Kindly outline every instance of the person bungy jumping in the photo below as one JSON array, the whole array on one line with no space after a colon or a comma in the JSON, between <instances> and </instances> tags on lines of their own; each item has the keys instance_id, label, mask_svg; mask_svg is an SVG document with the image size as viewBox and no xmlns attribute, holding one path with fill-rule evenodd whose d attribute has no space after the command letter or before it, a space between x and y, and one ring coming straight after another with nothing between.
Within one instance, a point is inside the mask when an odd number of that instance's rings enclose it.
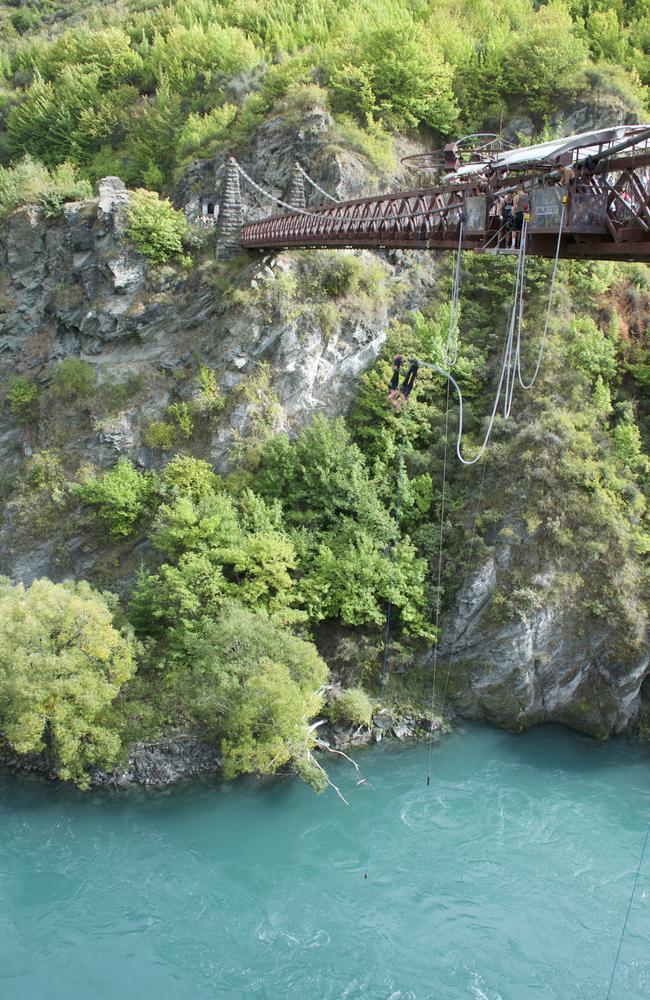
<instances>
[{"instance_id":1,"label":"person bungy jumping","mask_svg":"<svg viewBox=\"0 0 650 1000\"><path fill-rule=\"evenodd\" d=\"M395 355L393 362L393 371L391 379L388 385L388 401L391 405L395 404L396 397L399 393L399 383L400 371L403 359L401 355Z\"/></svg>"},{"instance_id":2,"label":"person bungy jumping","mask_svg":"<svg viewBox=\"0 0 650 1000\"><path fill-rule=\"evenodd\" d=\"M397 356L394 361L393 377L389 386L389 401L398 414L402 409L404 404L407 400L413 388L419 367L419 362L415 360L411 360L409 368L403 380L401 387L397 388L397 382L399 378L399 372L402 361L401 357Z\"/></svg>"}]
</instances>

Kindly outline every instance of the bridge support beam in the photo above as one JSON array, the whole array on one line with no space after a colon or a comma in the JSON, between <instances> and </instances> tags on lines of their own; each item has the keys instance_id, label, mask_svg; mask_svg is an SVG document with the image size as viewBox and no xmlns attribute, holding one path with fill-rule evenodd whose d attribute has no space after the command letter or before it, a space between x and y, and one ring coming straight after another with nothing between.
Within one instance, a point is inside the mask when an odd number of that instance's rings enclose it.
<instances>
[{"instance_id":1,"label":"bridge support beam","mask_svg":"<svg viewBox=\"0 0 650 1000\"><path fill-rule=\"evenodd\" d=\"M286 196L282 199L294 209L303 210L306 208L306 200L303 174L299 163L295 162L293 166L291 175L286 192Z\"/></svg>"},{"instance_id":2,"label":"bridge support beam","mask_svg":"<svg viewBox=\"0 0 650 1000\"><path fill-rule=\"evenodd\" d=\"M219 213L216 231L216 260L228 260L241 252L241 245L243 222L242 202L238 167L235 160L232 156L228 162L221 193Z\"/></svg>"}]
</instances>

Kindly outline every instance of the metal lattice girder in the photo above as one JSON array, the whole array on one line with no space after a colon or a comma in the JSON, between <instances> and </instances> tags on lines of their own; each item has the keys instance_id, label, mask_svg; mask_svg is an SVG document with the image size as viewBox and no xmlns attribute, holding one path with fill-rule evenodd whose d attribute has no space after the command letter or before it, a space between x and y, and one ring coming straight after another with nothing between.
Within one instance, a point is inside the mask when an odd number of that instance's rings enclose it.
<instances>
[{"instance_id":1,"label":"metal lattice girder","mask_svg":"<svg viewBox=\"0 0 650 1000\"><path fill-rule=\"evenodd\" d=\"M476 198L476 182L474 178L471 184L456 182L436 187L377 196L329 205L311 212L280 215L243 225L242 246L249 248L320 247L382 247L454 249L457 244L458 229L466 198ZM562 234L561 257L650 261L648 234L650 230L650 155L649 151L635 157L635 162L611 160L587 176L578 175L568 189L561 188L561 195L567 197L569 223ZM494 247L494 237L501 224L494 205L500 193L512 189L506 177L486 192L487 216L484 232L467 232L462 241L463 248L478 251ZM550 256L554 230L546 226L537 232L533 221L530 230L530 253ZM547 170L543 176L532 172L518 179L532 193L540 183L549 184Z\"/></svg>"}]
</instances>

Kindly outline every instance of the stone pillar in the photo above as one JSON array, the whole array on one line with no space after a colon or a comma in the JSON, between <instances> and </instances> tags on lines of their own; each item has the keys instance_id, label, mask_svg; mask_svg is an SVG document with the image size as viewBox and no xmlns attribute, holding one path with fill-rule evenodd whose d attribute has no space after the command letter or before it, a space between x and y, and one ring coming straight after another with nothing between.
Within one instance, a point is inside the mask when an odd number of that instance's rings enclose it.
<instances>
[{"instance_id":1,"label":"stone pillar","mask_svg":"<svg viewBox=\"0 0 650 1000\"><path fill-rule=\"evenodd\" d=\"M298 162L296 162L293 167L289 183L287 188L286 195L282 200L294 208L304 210L306 207L306 202L304 182L304 178Z\"/></svg>"},{"instance_id":2,"label":"stone pillar","mask_svg":"<svg viewBox=\"0 0 650 1000\"><path fill-rule=\"evenodd\" d=\"M219 213L216 230L216 254L217 260L228 260L240 252L243 222L243 217L239 173L236 161L232 156L228 162L221 194Z\"/></svg>"}]
</instances>

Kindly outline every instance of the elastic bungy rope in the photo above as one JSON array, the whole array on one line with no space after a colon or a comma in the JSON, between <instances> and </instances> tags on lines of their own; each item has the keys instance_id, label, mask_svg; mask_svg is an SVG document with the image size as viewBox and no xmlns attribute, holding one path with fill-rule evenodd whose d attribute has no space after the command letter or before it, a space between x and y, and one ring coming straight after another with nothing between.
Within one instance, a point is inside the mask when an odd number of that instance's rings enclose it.
<instances>
[{"instance_id":1,"label":"elastic bungy rope","mask_svg":"<svg viewBox=\"0 0 650 1000\"><path fill-rule=\"evenodd\" d=\"M515 336L514 338L515 325L517 329L517 345L519 345L521 333L521 319L522 315L526 257L527 237L527 222L524 220L521 232L515 288L510 322L511 326L510 344L506 374L506 385L504 399L504 418L509 418L513 402L516 374L516 354L514 350Z\"/></svg>"},{"instance_id":2,"label":"elastic bungy rope","mask_svg":"<svg viewBox=\"0 0 650 1000\"><path fill-rule=\"evenodd\" d=\"M514 335L514 318L516 314L517 300L519 289L520 259L516 271L512 305L509 316L508 332L502 357L501 370L495 396L494 403L488 426L483 442L473 459L465 459L461 451L461 445L463 433L463 403L462 392L457 382L451 374L432 362L420 362L421 366L427 367L435 371L444 378L449 379L457 394L459 402L459 408L458 429L456 443L456 453L461 464L468 466L476 464L482 456L489 441L497 411L507 367L511 360Z\"/></svg>"},{"instance_id":3,"label":"elastic bungy rope","mask_svg":"<svg viewBox=\"0 0 650 1000\"><path fill-rule=\"evenodd\" d=\"M399 453L399 472L397 489L391 559L391 568L388 595L388 602L384 637L383 660L380 691L383 699L387 674L394 585L400 520L402 487L404 471L404 459L407 431L408 401L405 401L403 408L403 415L402 438ZM371 849L374 809L374 794L370 802L366 856L364 867L364 879L368 878L369 863ZM413 330L411 326L409 350L409 354L412 354L413 344Z\"/></svg>"},{"instance_id":4,"label":"elastic bungy rope","mask_svg":"<svg viewBox=\"0 0 650 1000\"><path fill-rule=\"evenodd\" d=\"M634 881L617 951L605 1000L609 1000L620 954L636 890L646 851L650 837L650 822L646 830L645 838Z\"/></svg>"},{"instance_id":5,"label":"elastic bungy rope","mask_svg":"<svg viewBox=\"0 0 650 1000\"><path fill-rule=\"evenodd\" d=\"M459 599L459 607L465 595L470 572L478 520L480 514L488 459L487 455L483 463L481 479L477 503L473 521L473 525L464 577ZM451 669L454 660L456 645L461 633L457 617L455 631L448 659L447 669L439 713L443 716Z\"/></svg>"},{"instance_id":6,"label":"elastic bungy rope","mask_svg":"<svg viewBox=\"0 0 650 1000\"><path fill-rule=\"evenodd\" d=\"M306 172L299 163L296 163L297 169L313 188L330 201L336 204L340 204L340 199L335 198L322 189Z\"/></svg>"},{"instance_id":7,"label":"elastic bungy rope","mask_svg":"<svg viewBox=\"0 0 650 1000\"><path fill-rule=\"evenodd\" d=\"M558 234L556 249L551 276L548 302L544 327L541 339L539 352L534 372L531 379L528 383L524 382L521 372L520 337L518 334L517 351L517 375L520 386L525 390L530 389L535 382L539 373L543 356L546 337L549 325L553 298L555 281L557 272L561 245L561 241L566 209L565 203L563 201ZM521 329L521 316L520 323L519 329Z\"/></svg>"},{"instance_id":8,"label":"elastic bungy rope","mask_svg":"<svg viewBox=\"0 0 650 1000\"><path fill-rule=\"evenodd\" d=\"M431 696L429 741L429 757L427 779L427 786L430 785L432 766L433 738L435 711L435 691L437 667L438 635L441 599L442 558L446 488L446 474L448 451L448 439L450 400L450 387L451 375L448 374L446 395L444 447L440 512L438 558L435 622L436 635L433 656L433 666Z\"/></svg>"}]
</instances>

